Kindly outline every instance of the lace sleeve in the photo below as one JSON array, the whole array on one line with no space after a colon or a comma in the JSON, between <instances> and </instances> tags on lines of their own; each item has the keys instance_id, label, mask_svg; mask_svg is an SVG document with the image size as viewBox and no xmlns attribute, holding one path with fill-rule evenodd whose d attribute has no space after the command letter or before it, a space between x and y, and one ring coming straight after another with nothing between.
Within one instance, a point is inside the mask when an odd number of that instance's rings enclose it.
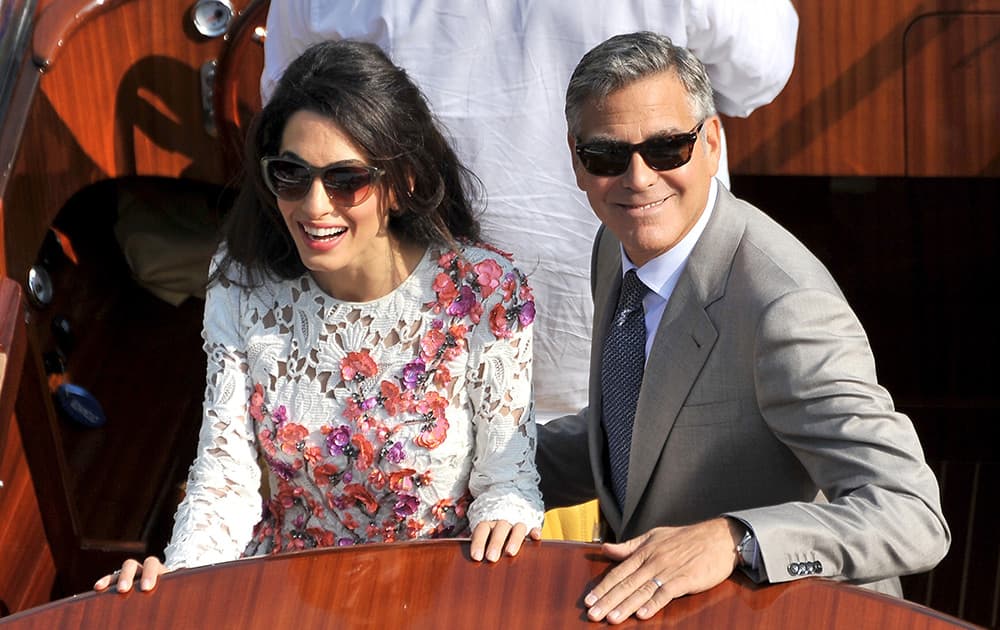
<instances>
[{"instance_id":1,"label":"lace sleeve","mask_svg":"<svg viewBox=\"0 0 1000 630\"><path fill-rule=\"evenodd\" d=\"M250 540L253 526L260 520L262 504L259 493L260 475L252 424L247 415L248 387L246 355L240 328L240 304L242 289L220 282L210 288L206 297L203 337L208 363L203 419L196 459L189 471L185 496L177 510L171 541L165 550L166 566L172 569L210 564L239 558Z\"/></svg>"},{"instance_id":2,"label":"lace sleeve","mask_svg":"<svg viewBox=\"0 0 1000 630\"><path fill-rule=\"evenodd\" d=\"M501 285L484 303L484 318L475 329L470 348L470 362L468 378L468 392L473 409L473 422L475 434L475 455L469 488L474 498L469 510L470 527L474 528L480 521L504 519L512 523L521 522L530 527L541 526L543 515L538 473L535 465L536 431L533 414L531 385L533 298L524 277L508 264Z\"/></svg>"}]
</instances>

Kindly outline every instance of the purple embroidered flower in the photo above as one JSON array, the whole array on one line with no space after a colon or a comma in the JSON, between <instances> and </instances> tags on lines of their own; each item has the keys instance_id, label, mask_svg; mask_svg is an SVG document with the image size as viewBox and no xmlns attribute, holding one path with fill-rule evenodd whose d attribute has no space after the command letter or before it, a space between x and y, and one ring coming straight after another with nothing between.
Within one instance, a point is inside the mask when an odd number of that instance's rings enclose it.
<instances>
[{"instance_id":1,"label":"purple embroidered flower","mask_svg":"<svg viewBox=\"0 0 1000 630\"><path fill-rule=\"evenodd\" d=\"M335 507L340 510L346 510L352 502L347 496L343 495L338 495L333 497L332 498L332 502Z\"/></svg>"},{"instance_id":2,"label":"purple embroidered flower","mask_svg":"<svg viewBox=\"0 0 1000 630\"><path fill-rule=\"evenodd\" d=\"M533 301L526 301L521 306L518 315L518 321L522 327L530 325L533 321L535 317L535 306Z\"/></svg>"},{"instance_id":3,"label":"purple embroidered flower","mask_svg":"<svg viewBox=\"0 0 1000 630\"><path fill-rule=\"evenodd\" d=\"M279 405L275 410L272 415L272 417L277 427L281 427L288 419L287 408L283 405Z\"/></svg>"},{"instance_id":4,"label":"purple embroidered flower","mask_svg":"<svg viewBox=\"0 0 1000 630\"><path fill-rule=\"evenodd\" d=\"M431 327L436 330L442 330L444 325L443 321L439 319L435 320L431 322Z\"/></svg>"},{"instance_id":5,"label":"purple embroidered flower","mask_svg":"<svg viewBox=\"0 0 1000 630\"><path fill-rule=\"evenodd\" d=\"M422 358L418 357L403 367L403 381L404 389L409 390L414 389L419 383L425 371L426 365Z\"/></svg>"},{"instance_id":6,"label":"purple embroidered flower","mask_svg":"<svg viewBox=\"0 0 1000 630\"><path fill-rule=\"evenodd\" d=\"M284 481L289 481L295 477L296 472L294 467L287 463L268 457L267 461L273 474Z\"/></svg>"},{"instance_id":7,"label":"purple embroidered flower","mask_svg":"<svg viewBox=\"0 0 1000 630\"><path fill-rule=\"evenodd\" d=\"M396 442L391 446L386 453L386 456L389 461L395 464L401 463L405 457L405 453L403 447L402 442Z\"/></svg>"},{"instance_id":8,"label":"purple embroidered flower","mask_svg":"<svg viewBox=\"0 0 1000 630\"><path fill-rule=\"evenodd\" d=\"M337 545L342 547L345 546L354 546L354 541L352 538L344 537L337 540Z\"/></svg>"},{"instance_id":9,"label":"purple embroidered flower","mask_svg":"<svg viewBox=\"0 0 1000 630\"><path fill-rule=\"evenodd\" d=\"M394 514L399 517L404 518L413 514L416 510L420 500L416 497L409 495L399 495L398 499L393 508Z\"/></svg>"},{"instance_id":10,"label":"purple embroidered flower","mask_svg":"<svg viewBox=\"0 0 1000 630\"><path fill-rule=\"evenodd\" d=\"M461 317L467 315L471 310L476 301L476 296L473 290L468 286L462 286L459 293L458 297L447 307L446 311L449 315Z\"/></svg>"},{"instance_id":11,"label":"purple embroidered flower","mask_svg":"<svg viewBox=\"0 0 1000 630\"><path fill-rule=\"evenodd\" d=\"M349 471L345 471L342 477L342 481L346 484L347 483L351 483L353 479L353 473Z\"/></svg>"},{"instance_id":12,"label":"purple embroidered flower","mask_svg":"<svg viewBox=\"0 0 1000 630\"><path fill-rule=\"evenodd\" d=\"M361 407L364 411L368 411L375 407L378 402L377 397L371 397L364 400Z\"/></svg>"},{"instance_id":13,"label":"purple embroidered flower","mask_svg":"<svg viewBox=\"0 0 1000 630\"><path fill-rule=\"evenodd\" d=\"M331 455L338 455L343 454L345 446L350 443L351 436L349 427L345 425L341 425L326 436L326 441L328 449Z\"/></svg>"},{"instance_id":14,"label":"purple embroidered flower","mask_svg":"<svg viewBox=\"0 0 1000 630\"><path fill-rule=\"evenodd\" d=\"M305 516L300 513L293 521L293 526L297 529L302 529L305 524Z\"/></svg>"}]
</instances>

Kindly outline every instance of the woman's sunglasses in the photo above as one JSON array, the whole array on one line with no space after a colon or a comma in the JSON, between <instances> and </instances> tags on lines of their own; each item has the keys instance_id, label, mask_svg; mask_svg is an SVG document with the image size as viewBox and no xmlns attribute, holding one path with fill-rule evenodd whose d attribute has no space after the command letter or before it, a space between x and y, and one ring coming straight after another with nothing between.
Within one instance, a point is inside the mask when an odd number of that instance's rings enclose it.
<instances>
[{"instance_id":1,"label":"woman's sunglasses","mask_svg":"<svg viewBox=\"0 0 1000 630\"><path fill-rule=\"evenodd\" d=\"M600 140L576 145L576 152L585 170L592 175L601 176L619 176L627 170L633 154L637 152L651 169L658 171L666 171L680 167L690 161L698 134L702 128L704 120L689 132L651 138L639 144Z\"/></svg>"},{"instance_id":2,"label":"woman's sunglasses","mask_svg":"<svg viewBox=\"0 0 1000 630\"><path fill-rule=\"evenodd\" d=\"M297 158L285 156L262 157L261 164L263 178L269 190L279 199L286 201L297 201L303 199L308 193L315 179L319 178L327 195L334 204L343 207L354 207L368 199L374 190L376 181L383 173L383 169L365 165L329 165L322 167L315 167Z\"/></svg>"}]
</instances>

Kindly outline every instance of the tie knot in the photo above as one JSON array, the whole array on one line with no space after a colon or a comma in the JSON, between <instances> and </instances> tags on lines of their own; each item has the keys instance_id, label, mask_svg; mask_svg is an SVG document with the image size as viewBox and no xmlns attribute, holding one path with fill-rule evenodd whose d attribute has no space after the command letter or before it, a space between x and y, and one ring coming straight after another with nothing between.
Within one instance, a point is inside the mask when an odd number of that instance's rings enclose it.
<instances>
[{"instance_id":1,"label":"tie knot","mask_svg":"<svg viewBox=\"0 0 1000 630\"><path fill-rule=\"evenodd\" d=\"M632 311L641 307L643 299L649 289L639 278L635 269L631 269L624 275L619 302L619 311Z\"/></svg>"}]
</instances>

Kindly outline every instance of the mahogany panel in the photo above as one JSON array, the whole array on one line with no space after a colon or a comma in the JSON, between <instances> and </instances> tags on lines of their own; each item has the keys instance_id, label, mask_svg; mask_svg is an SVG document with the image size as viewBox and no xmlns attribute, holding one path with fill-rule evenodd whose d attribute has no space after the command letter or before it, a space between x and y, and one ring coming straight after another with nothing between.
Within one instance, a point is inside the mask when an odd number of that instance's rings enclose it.
<instances>
[{"instance_id":1,"label":"mahogany panel","mask_svg":"<svg viewBox=\"0 0 1000 630\"><path fill-rule=\"evenodd\" d=\"M4 515L0 522L0 611L22 611L49 601L56 575L55 565L46 537L32 479L25 457L17 423L9 415L0 420L8 433L6 443L0 454L0 514Z\"/></svg>"},{"instance_id":2,"label":"mahogany panel","mask_svg":"<svg viewBox=\"0 0 1000 630\"><path fill-rule=\"evenodd\" d=\"M990 14L930 15L917 19L907 32L905 39L906 70L905 79L907 174L914 176L1000 176L1000 73L1000 13Z\"/></svg>"},{"instance_id":3,"label":"mahogany panel","mask_svg":"<svg viewBox=\"0 0 1000 630\"><path fill-rule=\"evenodd\" d=\"M793 1L800 19L795 67L787 85L775 101L753 113L748 119L726 119L730 167L732 174L777 175L851 175L904 176L906 166L904 104L904 39L910 26L924 15L940 13L1000 11L999 0L900 0L877 2L866 0L842 0L838 2ZM914 40L910 56L936 39L932 32L919 41ZM953 18L948 16L934 26L945 28Z\"/></svg>"},{"instance_id":4,"label":"mahogany panel","mask_svg":"<svg viewBox=\"0 0 1000 630\"><path fill-rule=\"evenodd\" d=\"M59 627L102 628L139 624L151 628L197 627L282 628L292 620L302 628L594 628L587 620L581 598L610 565L597 545L559 542L529 543L517 557L492 564L471 562L466 541L448 540L321 550L244 560L165 575L154 593L86 593L2 620L0 626L14 630ZM748 628L807 627L815 629L938 629L975 627L957 619L908 602L826 580L811 579L760 587L737 575L712 590L672 602L665 611L644 622L630 618L620 627L663 628Z\"/></svg>"}]
</instances>

